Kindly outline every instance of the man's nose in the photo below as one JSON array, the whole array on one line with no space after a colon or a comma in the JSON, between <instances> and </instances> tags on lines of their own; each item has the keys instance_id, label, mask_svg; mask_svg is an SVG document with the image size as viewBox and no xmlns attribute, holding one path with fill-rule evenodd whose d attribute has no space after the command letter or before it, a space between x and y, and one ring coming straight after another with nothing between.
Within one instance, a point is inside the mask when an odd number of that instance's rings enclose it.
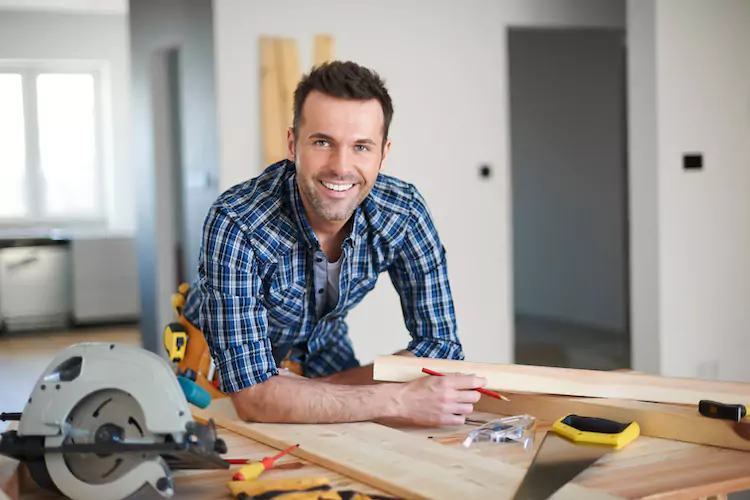
<instances>
[{"instance_id":1,"label":"man's nose","mask_svg":"<svg viewBox=\"0 0 750 500\"><path fill-rule=\"evenodd\" d=\"M343 175L350 171L351 163L351 157L346 148L336 147L330 161L330 166L333 171L341 175Z\"/></svg>"}]
</instances>

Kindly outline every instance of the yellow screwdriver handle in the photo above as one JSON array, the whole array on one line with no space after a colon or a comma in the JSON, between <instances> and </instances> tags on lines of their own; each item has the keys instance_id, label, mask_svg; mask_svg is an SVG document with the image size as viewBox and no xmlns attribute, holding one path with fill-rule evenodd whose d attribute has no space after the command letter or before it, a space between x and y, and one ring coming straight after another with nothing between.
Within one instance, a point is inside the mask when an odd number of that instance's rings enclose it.
<instances>
[{"instance_id":1,"label":"yellow screwdriver handle","mask_svg":"<svg viewBox=\"0 0 750 500\"><path fill-rule=\"evenodd\" d=\"M234 476L235 480L243 481L247 481L254 480L259 477L261 473L265 470L264 464L260 462L256 462L251 464L245 465L238 469Z\"/></svg>"}]
</instances>

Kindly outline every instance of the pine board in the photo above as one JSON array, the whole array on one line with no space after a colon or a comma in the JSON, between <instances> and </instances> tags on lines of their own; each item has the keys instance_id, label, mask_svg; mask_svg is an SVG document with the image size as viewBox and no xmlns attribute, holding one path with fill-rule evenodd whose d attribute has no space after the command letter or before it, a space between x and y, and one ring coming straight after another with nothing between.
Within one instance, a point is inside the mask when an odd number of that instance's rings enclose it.
<instances>
[{"instance_id":1,"label":"pine board","mask_svg":"<svg viewBox=\"0 0 750 500\"><path fill-rule=\"evenodd\" d=\"M745 421L737 423L702 417L695 408L638 401L590 398L570 398L562 396L548 396L536 394L527 394L505 393L511 402L504 402L484 395L475 407L476 411L481 411L505 415L530 414L541 420L554 421L570 413L624 422L635 421L640 425L642 435L744 451L750 451L750 422Z\"/></svg>"},{"instance_id":2,"label":"pine board","mask_svg":"<svg viewBox=\"0 0 750 500\"><path fill-rule=\"evenodd\" d=\"M260 106L261 110L264 165L269 165L286 158L286 137L283 123L284 117L282 112L283 104L280 90L281 80L283 78L282 69L278 64L279 42L275 37L260 37L260 44L260 88L261 93Z\"/></svg>"},{"instance_id":3,"label":"pine board","mask_svg":"<svg viewBox=\"0 0 750 500\"><path fill-rule=\"evenodd\" d=\"M488 378L487 388L499 391L605 398L610 398L653 402L697 405L701 398L750 406L750 384L685 378L674 378L632 373L571 369L537 366L491 364L429 358L415 358L400 356L380 356L375 359L374 379L380 381L403 382L412 380L426 375L421 372L422 367L445 373L451 372L476 374Z\"/></svg>"},{"instance_id":4,"label":"pine board","mask_svg":"<svg viewBox=\"0 0 750 500\"><path fill-rule=\"evenodd\" d=\"M313 56L314 60L314 65L318 66L322 64L333 60L334 44L334 40L332 35L319 34L314 37L314 52Z\"/></svg>"},{"instance_id":5,"label":"pine board","mask_svg":"<svg viewBox=\"0 0 750 500\"><path fill-rule=\"evenodd\" d=\"M213 402L206 410L194 409L194 417L202 419L213 418L217 425L278 449L283 449L294 444L300 444L294 455L405 499L417 500L510 498L523 477L524 469L495 460L488 460L464 450L451 448L408 433L370 422L314 425L296 424L262 424L242 422L236 415L231 399L221 399ZM554 498L577 500L616 498L604 492L569 484L557 492Z\"/></svg>"}]
</instances>

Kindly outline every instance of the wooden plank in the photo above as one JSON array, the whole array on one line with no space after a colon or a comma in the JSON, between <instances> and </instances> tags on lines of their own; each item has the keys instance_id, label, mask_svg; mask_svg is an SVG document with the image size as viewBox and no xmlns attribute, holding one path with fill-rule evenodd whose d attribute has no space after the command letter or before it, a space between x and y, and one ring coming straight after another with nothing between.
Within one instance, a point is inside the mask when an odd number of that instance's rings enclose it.
<instances>
[{"instance_id":1,"label":"wooden plank","mask_svg":"<svg viewBox=\"0 0 750 500\"><path fill-rule=\"evenodd\" d=\"M277 66L280 70L279 86L283 132L286 133L287 128L292 126L293 120L293 98L295 89L301 78L301 70L297 42L293 39L286 38L277 42Z\"/></svg>"},{"instance_id":2,"label":"wooden plank","mask_svg":"<svg viewBox=\"0 0 750 500\"><path fill-rule=\"evenodd\" d=\"M20 480L19 476L20 464L17 460L4 456L0 456L0 500L10 497L13 500L18 500L20 493Z\"/></svg>"},{"instance_id":3,"label":"wooden plank","mask_svg":"<svg viewBox=\"0 0 750 500\"><path fill-rule=\"evenodd\" d=\"M264 165L269 165L286 158L286 137L283 123L281 95L279 91L280 85L279 81L280 73L277 62L277 49L278 41L275 37L261 36L260 41L261 100L260 104L262 124L262 132Z\"/></svg>"},{"instance_id":4,"label":"wooden plank","mask_svg":"<svg viewBox=\"0 0 750 500\"><path fill-rule=\"evenodd\" d=\"M375 359L374 378L380 381L402 382L412 380L425 375L421 372L423 366L439 372L473 373L488 378L488 388L501 391L622 399L656 402L697 405L700 399L708 399L731 403L750 405L750 383L714 381L684 378L673 378L632 373L624 373L536 366L490 364L440 359L393 356L380 356Z\"/></svg>"},{"instance_id":5,"label":"wooden plank","mask_svg":"<svg viewBox=\"0 0 750 500\"><path fill-rule=\"evenodd\" d=\"M534 394L507 393L510 403L484 396L475 406L476 410L506 415L523 414L530 414L541 420L554 421L570 413L619 421L637 421L643 435L680 441L745 451L750 451L750 422L745 421L737 423L702 417L695 408L637 401L589 398L570 398L562 396L549 396Z\"/></svg>"},{"instance_id":6,"label":"wooden plank","mask_svg":"<svg viewBox=\"0 0 750 500\"><path fill-rule=\"evenodd\" d=\"M194 407L194 417L202 419L213 418L217 425L281 450L294 444L300 444L294 455L405 499L509 498L516 489L524 474L524 470L498 461L483 459L466 450L455 449L400 431L370 422L314 425L294 424L254 424L243 422L237 417L230 399L215 400L205 411ZM575 484L567 484L554 498L574 499L615 498L605 492L584 488Z\"/></svg>"},{"instance_id":7,"label":"wooden plank","mask_svg":"<svg viewBox=\"0 0 750 500\"><path fill-rule=\"evenodd\" d=\"M333 35L327 34L319 34L314 37L314 52L313 57L315 66L318 66L326 62L332 61L334 57L334 40Z\"/></svg>"},{"instance_id":8,"label":"wooden plank","mask_svg":"<svg viewBox=\"0 0 750 500\"><path fill-rule=\"evenodd\" d=\"M233 475L240 466L231 466L229 470L195 471L186 470L174 471L175 483L175 497L184 500L225 500L230 498L227 486ZM287 479L314 476L320 476L328 478L335 489L350 489L355 491L383 496L385 492L346 478L339 474L296 457L285 456L280 459L272 469L264 472L261 480ZM265 457L276 454L277 450L268 446L252 440L226 429L218 428L218 434L225 442L228 448L227 457L236 458L246 458L252 461L259 461Z\"/></svg>"},{"instance_id":9,"label":"wooden plank","mask_svg":"<svg viewBox=\"0 0 750 500\"><path fill-rule=\"evenodd\" d=\"M18 500L20 495L21 471L21 465L19 461L0 454L0 500L4 500L9 497L12 500ZM19 423L18 421L9 421L6 431L17 430Z\"/></svg>"}]
</instances>

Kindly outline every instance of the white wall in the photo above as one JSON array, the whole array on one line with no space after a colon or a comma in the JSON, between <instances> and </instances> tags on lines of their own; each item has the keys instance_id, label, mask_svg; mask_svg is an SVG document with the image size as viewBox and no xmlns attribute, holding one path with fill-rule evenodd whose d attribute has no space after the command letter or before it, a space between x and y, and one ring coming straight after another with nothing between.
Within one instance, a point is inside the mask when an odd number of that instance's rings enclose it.
<instances>
[{"instance_id":1,"label":"white wall","mask_svg":"<svg viewBox=\"0 0 750 500\"><path fill-rule=\"evenodd\" d=\"M393 145L388 173L415 183L426 196L447 251L459 326L468 358L475 361L512 362L513 354L509 166L508 135L506 26L624 26L624 3L620 1L585 0L518 0L498 2L493 0L385 1L369 4L331 0L308 3L285 0L264 3L233 0L215 0L215 32L222 189L261 172L258 52L258 37L263 34L294 36L300 43L303 68L310 69L313 36L318 33L334 34L336 58L355 60L377 70L386 80L394 100ZM362 362L367 362L375 355L403 348L408 340L398 301L386 274L374 291L349 317L350 332ZM486 162L494 173L487 182L478 177L478 167Z\"/></svg>"},{"instance_id":2,"label":"white wall","mask_svg":"<svg viewBox=\"0 0 750 500\"><path fill-rule=\"evenodd\" d=\"M630 235L631 343L631 365L634 370L652 373L660 373L660 317L659 232L660 223L659 210L659 179L657 138L656 51L656 0L628 1L627 18L628 62L628 160Z\"/></svg>"},{"instance_id":3,"label":"white wall","mask_svg":"<svg viewBox=\"0 0 750 500\"><path fill-rule=\"evenodd\" d=\"M589 29L559 30L517 29L509 36L512 156L514 284L515 313L564 321L616 334L627 334L626 195L625 89L624 32L620 29Z\"/></svg>"},{"instance_id":4,"label":"white wall","mask_svg":"<svg viewBox=\"0 0 750 500\"><path fill-rule=\"evenodd\" d=\"M104 82L107 92L111 92L111 107L107 112L111 121L111 136L106 139L111 146L107 159L105 182L105 199L110 222L105 231L122 235L133 235L135 228L135 208L134 199L136 180L133 175L129 159L130 122L129 113L130 79L127 14L93 14L0 10L0 59L77 60L104 61L107 66Z\"/></svg>"},{"instance_id":5,"label":"white wall","mask_svg":"<svg viewBox=\"0 0 750 500\"><path fill-rule=\"evenodd\" d=\"M657 172L657 210L650 216L658 218L658 244L652 244L647 255L658 257L647 266L657 269L650 280L641 281L640 294L658 290L659 313L647 310L645 315L654 331L640 331L640 338L646 339L658 332L659 356L658 371L667 375L750 381L750 370L745 359L750 345L748 330L750 323L750 166L750 73L750 4L745 0L657 0L650 18L639 0L628 4L635 15L628 18L640 22L642 27L654 24L655 76L634 83L646 93L655 92L656 113L640 107L640 119L654 119L656 124L656 146L640 143L647 151L634 151L634 159L648 162ZM701 152L704 156L704 169L699 172L682 170L682 155L687 152ZM641 52L634 51L632 57L639 65L648 66L648 48ZM640 189L649 203L653 188L644 176ZM642 220L633 230L653 232L653 225ZM635 357L648 355L641 350Z\"/></svg>"}]
</instances>

